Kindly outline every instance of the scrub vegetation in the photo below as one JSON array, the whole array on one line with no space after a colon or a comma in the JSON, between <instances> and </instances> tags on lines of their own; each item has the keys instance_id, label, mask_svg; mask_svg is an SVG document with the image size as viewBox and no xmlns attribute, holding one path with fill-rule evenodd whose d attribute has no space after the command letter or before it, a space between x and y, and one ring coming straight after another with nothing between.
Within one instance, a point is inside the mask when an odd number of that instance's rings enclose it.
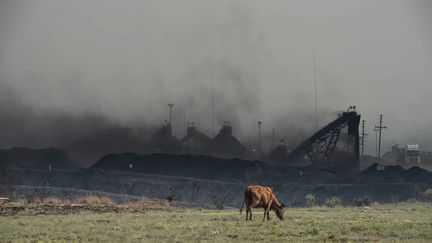
<instances>
[{"instance_id":1,"label":"scrub vegetation","mask_svg":"<svg viewBox=\"0 0 432 243\"><path fill-rule=\"evenodd\" d=\"M282 242L392 242L432 242L432 203L414 202L382 205L374 204L370 207L338 207L286 208L285 221L279 221L272 211L271 220L267 222L261 222L262 209L254 210L254 220L245 222L245 214L239 215L239 210L209 210L162 207L158 208L149 204L139 205L77 205L29 204L10 202L0 206L0 241L5 242L53 241L58 242L90 241L107 242L113 241L122 242L224 242L237 241L250 242L255 241Z\"/></svg>"}]
</instances>

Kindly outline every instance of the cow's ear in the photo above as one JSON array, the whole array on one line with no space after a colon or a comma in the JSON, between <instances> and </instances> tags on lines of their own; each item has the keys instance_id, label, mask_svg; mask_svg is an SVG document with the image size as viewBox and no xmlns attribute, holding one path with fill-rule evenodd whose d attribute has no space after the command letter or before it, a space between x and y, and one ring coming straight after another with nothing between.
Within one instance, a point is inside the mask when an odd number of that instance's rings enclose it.
<instances>
[{"instance_id":1,"label":"cow's ear","mask_svg":"<svg viewBox=\"0 0 432 243\"><path fill-rule=\"evenodd\" d=\"M281 206L283 209L285 207L284 203L282 203Z\"/></svg>"}]
</instances>

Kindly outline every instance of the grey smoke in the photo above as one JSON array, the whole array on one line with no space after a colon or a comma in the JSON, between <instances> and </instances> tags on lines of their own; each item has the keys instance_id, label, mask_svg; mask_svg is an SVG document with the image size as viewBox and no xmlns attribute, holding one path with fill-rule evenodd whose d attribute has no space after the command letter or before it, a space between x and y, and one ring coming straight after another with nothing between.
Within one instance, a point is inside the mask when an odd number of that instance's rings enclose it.
<instances>
[{"instance_id":1,"label":"grey smoke","mask_svg":"<svg viewBox=\"0 0 432 243\"><path fill-rule=\"evenodd\" d=\"M389 128L384 133L385 145L421 142L424 148L432 149L430 137L432 114L427 110L432 101L431 87L432 53L431 2L394 0L378 1L248 1L61 1L48 0L34 1L17 1L5 0L0 3L0 76L2 99L1 146L6 147L21 145L36 146L54 146L95 131L116 126L138 128L160 126L168 116L168 103L174 103L174 132L177 137L184 135L184 121L194 121L202 132L211 134L210 88L208 56L212 57L216 115L216 133L224 120L230 120L239 139L247 143L256 143L257 128L256 121L262 119L264 136L268 144L271 129L275 128L277 138L285 138L290 147L314 131L314 92L312 60L312 49L317 53L318 96L320 117L319 124L323 126L349 105L357 105L368 124L368 151L373 152L373 126L382 112Z\"/></svg>"}]
</instances>

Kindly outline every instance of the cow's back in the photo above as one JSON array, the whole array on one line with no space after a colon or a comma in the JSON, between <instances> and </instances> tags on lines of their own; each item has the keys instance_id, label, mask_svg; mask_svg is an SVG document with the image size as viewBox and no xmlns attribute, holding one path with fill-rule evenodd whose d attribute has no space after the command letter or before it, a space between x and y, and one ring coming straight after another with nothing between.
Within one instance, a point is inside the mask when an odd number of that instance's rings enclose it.
<instances>
[{"instance_id":1,"label":"cow's back","mask_svg":"<svg viewBox=\"0 0 432 243\"><path fill-rule=\"evenodd\" d=\"M251 185L246 188L245 192L245 196L247 195L249 201L256 206L266 206L269 202L271 198L273 193L271 189L268 187L257 185Z\"/></svg>"}]
</instances>

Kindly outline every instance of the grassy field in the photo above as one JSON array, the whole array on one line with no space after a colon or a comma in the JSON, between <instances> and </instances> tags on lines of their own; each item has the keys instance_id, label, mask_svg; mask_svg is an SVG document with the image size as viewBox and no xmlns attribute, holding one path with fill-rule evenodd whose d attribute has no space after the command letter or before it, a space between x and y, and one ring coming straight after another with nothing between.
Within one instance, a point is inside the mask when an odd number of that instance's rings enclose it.
<instances>
[{"instance_id":1,"label":"grassy field","mask_svg":"<svg viewBox=\"0 0 432 243\"><path fill-rule=\"evenodd\" d=\"M254 221L244 221L245 214L239 215L238 210L226 210L220 211L191 209L127 210L121 209L114 210L108 207L88 207L76 209L71 207L22 205L14 203L10 203L1 206L0 223L0 241L5 242L53 241L58 242L114 242L224 242L240 241L247 242L255 241L272 242L369 242L432 242L432 204L422 203L408 203L381 205L368 208L354 207L327 208L323 207L311 208L287 208L285 221L279 221L273 213L272 221L261 223L262 209L254 210Z\"/></svg>"}]
</instances>

